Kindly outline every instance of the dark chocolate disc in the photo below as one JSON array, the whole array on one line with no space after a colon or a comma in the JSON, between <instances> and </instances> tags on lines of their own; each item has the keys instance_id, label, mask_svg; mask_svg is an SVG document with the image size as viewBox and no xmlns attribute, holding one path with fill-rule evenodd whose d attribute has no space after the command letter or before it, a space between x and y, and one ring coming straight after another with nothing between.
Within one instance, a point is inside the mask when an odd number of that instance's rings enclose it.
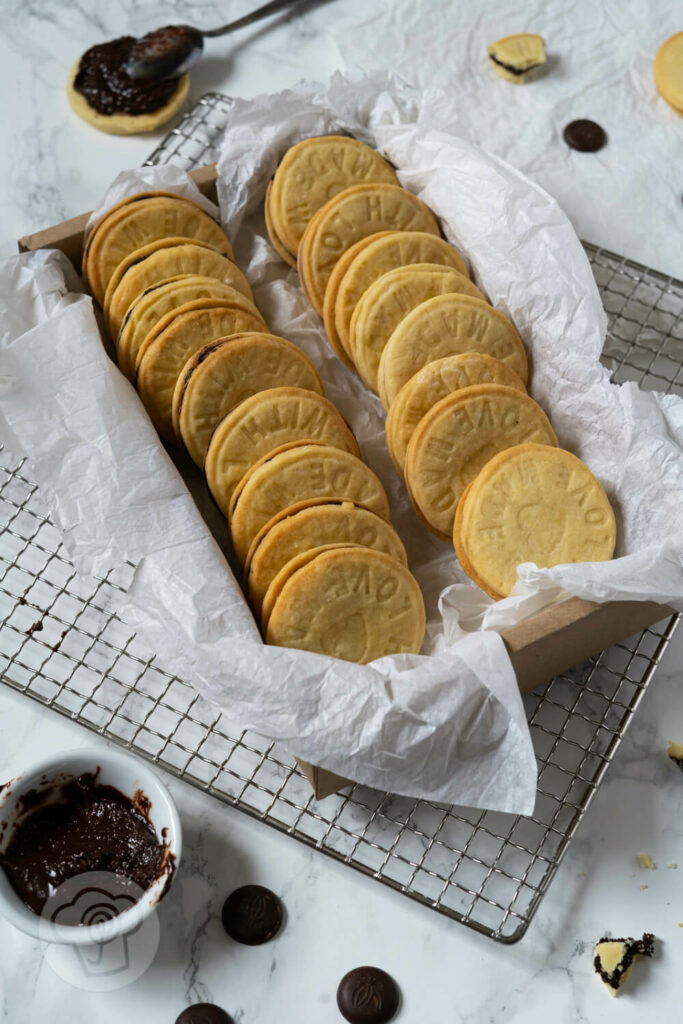
<instances>
[{"instance_id":1,"label":"dark chocolate disc","mask_svg":"<svg viewBox=\"0 0 683 1024\"><path fill-rule=\"evenodd\" d=\"M271 939L279 932L283 918L283 906L278 897L271 890L257 885L246 885L232 892L225 901L222 912L223 927L229 936L236 941L248 945L259 945Z\"/></svg>"},{"instance_id":2,"label":"dark chocolate disc","mask_svg":"<svg viewBox=\"0 0 683 1024\"><path fill-rule=\"evenodd\" d=\"M563 135L565 141L571 148L585 152L594 152L603 148L607 141L607 137L603 128L594 121L587 119L579 119L570 123L564 128Z\"/></svg>"},{"instance_id":3,"label":"dark chocolate disc","mask_svg":"<svg viewBox=\"0 0 683 1024\"><path fill-rule=\"evenodd\" d=\"M177 1018L175 1024L233 1024L233 1020L226 1012L216 1005L207 1003L200 1003L186 1008Z\"/></svg>"},{"instance_id":4,"label":"dark chocolate disc","mask_svg":"<svg viewBox=\"0 0 683 1024\"><path fill-rule=\"evenodd\" d=\"M369 965L352 970L342 978L337 991L337 1005L343 1017L352 1024L385 1024L393 1018L399 1007L399 989L393 978L381 969Z\"/></svg>"}]
</instances>

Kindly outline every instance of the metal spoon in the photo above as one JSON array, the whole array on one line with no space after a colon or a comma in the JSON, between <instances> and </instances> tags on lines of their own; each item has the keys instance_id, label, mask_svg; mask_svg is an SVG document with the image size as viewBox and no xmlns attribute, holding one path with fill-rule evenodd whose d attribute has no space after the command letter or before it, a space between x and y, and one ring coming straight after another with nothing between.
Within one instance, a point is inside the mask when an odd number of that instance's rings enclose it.
<instances>
[{"instance_id":1,"label":"metal spoon","mask_svg":"<svg viewBox=\"0 0 683 1024\"><path fill-rule=\"evenodd\" d=\"M186 72L200 57L204 46L204 38L226 35L290 6L303 0L271 0L271 2L228 24L212 30L201 30L188 25L170 25L148 33L136 42L124 67L129 77L136 80L157 80L177 77Z\"/></svg>"}]
</instances>

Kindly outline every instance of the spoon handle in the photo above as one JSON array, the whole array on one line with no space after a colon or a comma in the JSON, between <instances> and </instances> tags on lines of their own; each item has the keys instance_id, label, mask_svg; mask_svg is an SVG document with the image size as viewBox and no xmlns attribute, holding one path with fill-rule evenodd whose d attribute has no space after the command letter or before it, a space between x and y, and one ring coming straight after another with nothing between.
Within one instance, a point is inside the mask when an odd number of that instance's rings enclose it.
<instances>
[{"instance_id":1,"label":"spoon handle","mask_svg":"<svg viewBox=\"0 0 683 1024\"><path fill-rule=\"evenodd\" d=\"M215 37L230 33L236 30L247 26L259 20L301 1L299 0L270 0L272 1L260 7L248 14L230 23L218 28L211 30L200 30L204 37Z\"/></svg>"}]
</instances>

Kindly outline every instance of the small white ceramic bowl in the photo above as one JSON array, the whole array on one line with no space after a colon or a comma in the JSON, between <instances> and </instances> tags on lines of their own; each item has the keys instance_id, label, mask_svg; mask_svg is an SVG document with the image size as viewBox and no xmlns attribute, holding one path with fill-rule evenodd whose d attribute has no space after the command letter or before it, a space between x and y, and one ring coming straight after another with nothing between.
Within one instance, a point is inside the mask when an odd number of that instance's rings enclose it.
<instances>
[{"instance_id":1,"label":"small white ceramic bowl","mask_svg":"<svg viewBox=\"0 0 683 1024\"><path fill-rule=\"evenodd\" d=\"M20 798L32 790L41 790L95 771L99 768L97 783L115 787L132 800L138 789L150 800L149 818L159 840L166 843L173 858L172 882L179 865L182 847L182 836L179 816L174 802L166 787L152 770L136 758L113 749L87 748L56 755L34 764L17 777L10 780L0 791L0 853L5 850L11 838L14 823L21 809ZM133 906L114 917L96 924L75 926L55 923L34 913L26 906L12 887L5 872L0 867L0 912L14 927L45 942L79 946L103 943L136 930L152 912L169 887L169 874L165 871Z\"/></svg>"}]
</instances>

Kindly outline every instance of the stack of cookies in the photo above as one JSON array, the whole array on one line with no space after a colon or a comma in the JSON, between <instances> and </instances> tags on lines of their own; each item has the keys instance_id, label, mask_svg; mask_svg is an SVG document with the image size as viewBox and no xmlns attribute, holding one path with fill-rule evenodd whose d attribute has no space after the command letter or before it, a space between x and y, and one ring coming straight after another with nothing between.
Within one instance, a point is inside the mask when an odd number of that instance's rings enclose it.
<instances>
[{"instance_id":1,"label":"stack of cookies","mask_svg":"<svg viewBox=\"0 0 683 1024\"><path fill-rule=\"evenodd\" d=\"M389 519L389 502L380 481L361 459L354 434L335 406L324 397L322 381L312 361L294 343L270 333L255 304L247 279L233 260L230 242L217 223L198 205L173 193L147 192L125 199L99 220L86 239L82 273L104 315L122 372L134 383L154 425L165 440L183 446L204 473L210 492L229 522L236 554L244 566L247 588L267 641L365 663L387 654L420 650L425 630L424 606L419 586L407 567L405 550Z\"/></svg>"},{"instance_id":2,"label":"stack of cookies","mask_svg":"<svg viewBox=\"0 0 683 1024\"><path fill-rule=\"evenodd\" d=\"M312 306L322 316L331 348L381 400L386 412L387 447L421 522L438 537L454 543L463 569L495 598L510 593L519 563L532 560L540 566L612 557L614 546L614 516L601 486L579 460L557 449L557 438L543 409L527 395L528 367L523 342L511 321L492 306L469 277L463 257L441 237L436 218L419 199L399 186L387 164L368 147L353 139L332 136L303 140L288 151L276 171L266 199L266 219L274 247L293 265L295 257L302 288ZM530 503L519 512L517 533L505 520L506 544L486 546L479 535L498 537L496 531L487 534L491 489L503 488L504 495L518 477L535 481L535 489L518 485L517 497ZM499 454L504 467L484 489L482 472ZM544 529L536 529L530 508L541 509ZM565 501L557 500L558 487L564 487ZM495 569L487 566L495 551ZM510 516L516 506L510 496ZM580 529L581 515L589 516Z\"/></svg>"}]
</instances>

